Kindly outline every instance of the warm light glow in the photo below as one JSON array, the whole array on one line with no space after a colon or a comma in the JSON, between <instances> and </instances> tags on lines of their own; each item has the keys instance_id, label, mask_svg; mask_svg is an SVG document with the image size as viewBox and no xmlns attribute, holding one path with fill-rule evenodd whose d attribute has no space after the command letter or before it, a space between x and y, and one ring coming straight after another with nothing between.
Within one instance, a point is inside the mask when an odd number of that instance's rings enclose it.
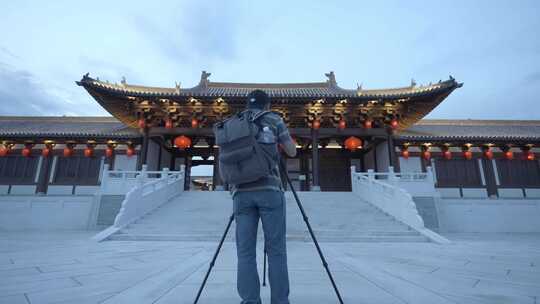
<instances>
[{"instance_id":1,"label":"warm light glow","mask_svg":"<svg viewBox=\"0 0 540 304\"><path fill-rule=\"evenodd\" d=\"M172 119L167 119L165 122L165 128L169 129L173 128L173 123Z\"/></svg>"},{"instance_id":2,"label":"warm light glow","mask_svg":"<svg viewBox=\"0 0 540 304\"><path fill-rule=\"evenodd\" d=\"M422 153L422 158L425 160L430 160L431 158L431 152L428 150L424 150Z\"/></svg>"},{"instance_id":3,"label":"warm light glow","mask_svg":"<svg viewBox=\"0 0 540 304\"><path fill-rule=\"evenodd\" d=\"M473 156L472 152L469 150L467 150L463 152L464 158L468 160L471 160Z\"/></svg>"},{"instance_id":4,"label":"warm light glow","mask_svg":"<svg viewBox=\"0 0 540 304\"><path fill-rule=\"evenodd\" d=\"M108 158L112 158L114 155L114 148L110 146L108 146L105 151L105 156Z\"/></svg>"},{"instance_id":5,"label":"warm light glow","mask_svg":"<svg viewBox=\"0 0 540 304\"><path fill-rule=\"evenodd\" d=\"M448 160L452 159L452 155L451 150L450 152L448 148L444 151L443 152L443 157Z\"/></svg>"},{"instance_id":6,"label":"warm light glow","mask_svg":"<svg viewBox=\"0 0 540 304\"><path fill-rule=\"evenodd\" d=\"M191 127L193 128L197 128L199 125L199 123L197 119L195 118L194 117L191 121Z\"/></svg>"},{"instance_id":7,"label":"warm light glow","mask_svg":"<svg viewBox=\"0 0 540 304\"><path fill-rule=\"evenodd\" d=\"M408 149L408 147L403 147L401 151L401 155L404 159L408 159L410 155L410 153Z\"/></svg>"},{"instance_id":8,"label":"warm light glow","mask_svg":"<svg viewBox=\"0 0 540 304\"><path fill-rule=\"evenodd\" d=\"M8 155L10 151L10 149L4 146L0 147L0 157L4 157Z\"/></svg>"},{"instance_id":9,"label":"warm light glow","mask_svg":"<svg viewBox=\"0 0 540 304\"><path fill-rule=\"evenodd\" d=\"M320 121L318 120L314 120L312 123L312 128L316 130L320 128Z\"/></svg>"},{"instance_id":10,"label":"warm light glow","mask_svg":"<svg viewBox=\"0 0 540 304\"><path fill-rule=\"evenodd\" d=\"M135 155L135 148L131 146L128 146L126 150L126 153L127 157L131 157Z\"/></svg>"},{"instance_id":11,"label":"warm light glow","mask_svg":"<svg viewBox=\"0 0 540 304\"><path fill-rule=\"evenodd\" d=\"M397 129L397 128L399 125L399 123L397 119L392 119L390 123L391 128L393 129Z\"/></svg>"},{"instance_id":12,"label":"warm light glow","mask_svg":"<svg viewBox=\"0 0 540 304\"><path fill-rule=\"evenodd\" d=\"M142 118L138 120L138 127L142 129L144 129L146 127L146 123L145 119Z\"/></svg>"},{"instance_id":13,"label":"warm light glow","mask_svg":"<svg viewBox=\"0 0 540 304\"><path fill-rule=\"evenodd\" d=\"M94 153L94 151L93 147L88 147L84 149L84 156L87 157L92 157Z\"/></svg>"},{"instance_id":14,"label":"warm light glow","mask_svg":"<svg viewBox=\"0 0 540 304\"><path fill-rule=\"evenodd\" d=\"M346 128L346 121L342 119L341 119L338 124L338 128L342 130Z\"/></svg>"},{"instance_id":15,"label":"warm light glow","mask_svg":"<svg viewBox=\"0 0 540 304\"><path fill-rule=\"evenodd\" d=\"M364 128L369 129L371 129L373 125L373 123L371 119L366 119L364 122Z\"/></svg>"},{"instance_id":16,"label":"warm light glow","mask_svg":"<svg viewBox=\"0 0 540 304\"><path fill-rule=\"evenodd\" d=\"M23 148L21 152L22 156L27 157L29 157L30 156L32 151L31 152L31 148L27 147L26 147L24 148Z\"/></svg>"},{"instance_id":17,"label":"warm light glow","mask_svg":"<svg viewBox=\"0 0 540 304\"><path fill-rule=\"evenodd\" d=\"M535 154L531 151L529 150L526 155L526 159L531 161L535 160Z\"/></svg>"},{"instance_id":18,"label":"warm light glow","mask_svg":"<svg viewBox=\"0 0 540 304\"><path fill-rule=\"evenodd\" d=\"M64 157L71 157L73 154L73 148L67 147L65 148L64 149Z\"/></svg>"},{"instance_id":19,"label":"warm light glow","mask_svg":"<svg viewBox=\"0 0 540 304\"><path fill-rule=\"evenodd\" d=\"M356 137L352 136L346 139L344 143L346 149L351 150L349 151L354 151L361 147L362 145L362 140Z\"/></svg>"},{"instance_id":20,"label":"warm light glow","mask_svg":"<svg viewBox=\"0 0 540 304\"><path fill-rule=\"evenodd\" d=\"M47 147L45 147L42 149L42 153L41 153L43 157L49 157L51 155L52 151L52 149L46 146Z\"/></svg>"},{"instance_id":21,"label":"warm light glow","mask_svg":"<svg viewBox=\"0 0 540 304\"><path fill-rule=\"evenodd\" d=\"M192 142L190 138L186 136L182 135L177 137L174 140L174 145L178 148L183 150L191 146Z\"/></svg>"},{"instance_id":22,"label":"warm light glow","mask_svg":"<svg viewBox=\"0 0 540 304\"><path fill-rule=\"evenodd\" d=\"M484 156L485 158L490 160L493 159L493 153L491 149L490 148L486 148L484 151Z\"/></svg>"},{"instance_id":23,"label":"warm light glow","mask_svg":"<svg viewBox=\"0 0 540 304\"><path fill-rule=\"evenodd\" d=\"M504 153L506 159L511 160L514 158L514 155L512 151L509 150Z\"/></svg>"}]
</instances>

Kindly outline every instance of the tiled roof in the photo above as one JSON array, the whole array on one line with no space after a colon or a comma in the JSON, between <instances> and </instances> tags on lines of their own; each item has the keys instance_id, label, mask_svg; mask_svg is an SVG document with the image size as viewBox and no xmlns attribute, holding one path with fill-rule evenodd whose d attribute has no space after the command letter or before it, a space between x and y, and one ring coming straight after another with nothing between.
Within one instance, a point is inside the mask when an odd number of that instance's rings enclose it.
<instances>
[{"instance_id":1,"label":"tiled roof","mask_svg":"<svg viewBox=\"0 0 540 304\"><path fill-rule=\"evenodd\" d=\"M126 126L113 117L54 117L32 116L0 116L0 137L34 137L38 136L40 137L63 138L88 137L101 138L108 137L121 139L138 138L140 135L137 130Z\"/></svg>"},{"instance_id":2,"label":"tiled roof","mask_svg":"<svg viewBox=\"0 0 540 304\"><path fill-rule=\"evenodd\" d=\"M408 140L413 141L460 140L523 140L540 141L540 120L435 120L423 119L408 129L397 134L395 139L403 141ZM86 137L127 139L140 137L138 130L128 127L113 117L50 117L32 116L18 117L0 116L0 140L4 137L57 137L74 138Z\"/></svg>"},{"instance_id":3,"label":"tiled roof","mask_svg":"<svg viewBox=\"0 0 540 304\"><path fill-rule=\"evenodd\" d=\"M106 82L94 79L86 75L76 83L89 89L99 89L118 94L131 96L168 98L177 97L246 97L248 93L255 89L261 89L267 92L271 97L278 98L364 98L368 99L387 98L404 98L425 95L459 87L463 85L455 81L451 76L449 80L423 86L413 85L401 88L373 90L366 90L361 88L353 89L345 89L338 86L332 73L326 74L329 79L325 82L299 83L244 83L212 82L207 79L209 75L204 72L201 80L197 86L189 88L169 88L151 87L127 84L124 80L119 84Z\"/></svg>"},{"instance_id":4,"label":"tiled roof","mask_svg":"<svg viewBox=\"0 0 540 304\"><path fill-rule=\"evenodd\" d=\"M526 120L434 120L424 119L409 128L398 134L397 138L403 140L476 140L540 140L540 121Z\"/></svg>"}]
</instances>

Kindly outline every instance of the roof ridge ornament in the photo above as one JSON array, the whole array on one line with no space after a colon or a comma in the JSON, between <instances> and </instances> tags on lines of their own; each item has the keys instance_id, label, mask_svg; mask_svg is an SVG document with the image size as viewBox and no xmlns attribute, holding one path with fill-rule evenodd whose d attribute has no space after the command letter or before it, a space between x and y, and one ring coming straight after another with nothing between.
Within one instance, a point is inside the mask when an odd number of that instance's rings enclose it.
<instances>
[{"instance_id":1,"label":"roof ridge ornament","mask_svg":"<svg viewBox=\"0 0 540 304\"><path fill-rule=\"evenodd\" d=\"M411 85L409 86L414 87L418 84L417 83L414 78L411 78Z\"/></svg>"},{"instance_id":2,"label":"roof ridge ornament","mask_svg":"<svg viewBox=\"0 0 540 304\"><path fill-rule=\"evenodd\" d=\"M209 82L209 78L211 75L212 74L205 71L202 71L201 75L201 79L200 80L199 85L205 87L203 88L207 88L210 81Z\"/></svg>"},{"instance_id":3,"label":"roof ridge ornament","mask_svg":"<svg viewBox=\"0 0 540 304\"><path fill-rule=\"evenodd\" d=\"M329 79L325 82L331 87L335 87L337 86L337 82L336 80L334 71L330 71L329 73L325 73L325 76Z\"/></svg>"},{"instance_id":4,"label":"roof ridge ornament","mask_svg":"<svg viewBox=\"0 0 540 304\"><path fill-rule=\"evenodd\" d=\"M181 82L176 82L175 80L175 91L178 95L180 92L181 86Z\"/></svg>"},{"instance_id":5,"label":"roof ridge ornament","mask_svg":"<svg viewBox=\"0 0 540 304\"><path fill-rule=\"evenodd\" d=\"M122 76L121 81L121 85L125 87L127 84L126 77L124 76Z\"/></svg>"}]
</instances>

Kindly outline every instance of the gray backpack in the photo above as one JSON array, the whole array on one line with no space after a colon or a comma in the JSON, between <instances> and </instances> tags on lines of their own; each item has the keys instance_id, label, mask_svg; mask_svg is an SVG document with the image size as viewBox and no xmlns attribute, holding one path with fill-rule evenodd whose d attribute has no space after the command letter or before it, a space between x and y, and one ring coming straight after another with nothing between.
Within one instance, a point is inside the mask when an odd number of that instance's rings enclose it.
<instances>
[{"instance_id":1,"label":"gray backpack","mask_svg":"<svg viewBox=\"0 0 540 304\"><path fill-rule=\"evenodd\" d=\"M260 126L260 119L271 111L263 111L256 113L249 111L243 111L221 122L216 123L213 128L216 143L219 147L219 171L222 181L229 184L237 185L255 181L261 178L269 176L278 163L279 156L276 137L272 133L269 140L268 134L265 135L263 131L272 131L265 127Z\"/></svg>"}]
</instances>

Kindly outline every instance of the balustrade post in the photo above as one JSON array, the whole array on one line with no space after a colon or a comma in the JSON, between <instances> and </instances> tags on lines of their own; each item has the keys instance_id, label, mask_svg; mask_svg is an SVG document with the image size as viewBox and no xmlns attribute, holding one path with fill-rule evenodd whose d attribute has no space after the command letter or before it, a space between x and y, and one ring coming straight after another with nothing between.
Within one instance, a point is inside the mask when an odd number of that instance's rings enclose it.
<instances>
[{"instance_id":1,"label":"balustrade post","mask_svg":"<svg viewBox=\"0 0 540 304\"><path fill-rule=\"evenodd\" d=\"M141 172L140 176L142 176L143 183L146 182L146 181L148 177L147 170L147 166L148 165L144 164L143 163Z\"/></svg>"},{"instance_id":2,"label":"balustrade post","mask_svg":"<svg viewBox=\"0 0 540 304\"><path fill-rule=\"evenodd\" d=\"M108 182L109 176L109 172L110 164L105 163L103 167L103 170L101 176L99 180L100 180L102 186Z\"/></svg>"},{"instance_id":3,"label":"balustrade post","mask_svg":"<svg viewBox=\"0 0 540 304\"><path fill-rule=\"evenodd\" d=\"M169 168L166 168L166 167L162 169L161 178L163 180L168 181L169 177Z\"/></svg>"},{"instance_id":4,"label":"balustrade post","mask_svg":"<svg viewBox=\"0 0 540 304\"><path fill-rule=\"evenodd\" d=\"M397 181L397 177L395 173L394 168L393 166L389 166L388 169L388 180L391 182L395 182Z\"/></svg>"},{"instance_id":5,"label":"balustrade post","mask_svg":"<svg viewBox=\"0 0 540 304\"><path fill-rule=\"evenodd\" d=\"M375 178L374 170L372 169L368 169L368 179L369 181L373 181Z\"/></svg>"},{"instance_id":6,"label":"balustrade post","mask_svg":"<svg viewBox=\"0 0 540 304\"><path fill-rule=\"evenodd\" d=\"M426 169L427 176L427 180L433 185L435 185L434 175L433 172L433 168L431 166L427 166Z\"/></svg>"},{"instance_id":7,"label":"balustrade post","mask_svg":"<svg viewBox=\"0 0 540 304\"><path fill-rule=\"evenodd\" d=\"M356 166L352 165L350 168L351 172L350 170L351 178L351 186L353 193L355 189L356 167Z\"/></svg>"}]
</instances>

